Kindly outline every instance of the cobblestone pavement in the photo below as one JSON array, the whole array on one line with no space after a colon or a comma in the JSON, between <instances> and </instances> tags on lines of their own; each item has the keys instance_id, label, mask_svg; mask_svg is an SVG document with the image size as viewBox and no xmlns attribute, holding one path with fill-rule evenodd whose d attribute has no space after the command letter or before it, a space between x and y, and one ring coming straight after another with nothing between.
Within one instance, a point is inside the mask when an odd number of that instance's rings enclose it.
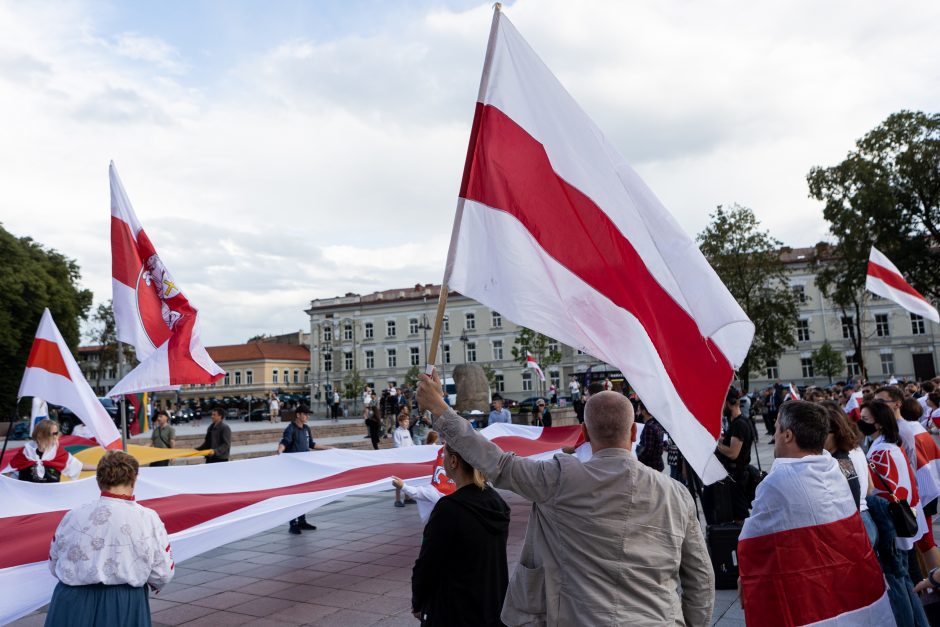
<instances>
[{"instance_id":1,"label":"cobblestone pavement","mask_svg":"<svg viewBox=\"0 0 940 627\"><path fill-rule=\"evenodd\" d=\"M364 496L351 496L310 513L307 519L319 528L296 537L287 533L287 525L216 549L178 565L174 580L157 595L150 595L154 625L221 626L327 625L333 627L377 625L417 627L410 611L410 571L418 552L423 526L414 506L395 509L391 492ZM510 493L502 492L512 510L508 554L511 570L518 561L530 509L528 501ZM714 624L724 627L744 625L743 616L735 591L717 591ZM40 611L12 624L19 626L42 625L45 615Z\"/></svg>"}]
</instances>

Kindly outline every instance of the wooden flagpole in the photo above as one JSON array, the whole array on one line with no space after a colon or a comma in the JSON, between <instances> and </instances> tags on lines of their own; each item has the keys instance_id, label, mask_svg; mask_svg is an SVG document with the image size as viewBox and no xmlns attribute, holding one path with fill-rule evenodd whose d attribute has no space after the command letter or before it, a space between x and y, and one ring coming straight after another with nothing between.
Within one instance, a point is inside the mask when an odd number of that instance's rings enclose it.
<instances>
[{"instance_id":1,"label":"wooden flagpole","mask_svg":"<svg viewBox=\"0 0 940 627\"><path fill-rule=\"evenodd\" d=\"M438 302L432 334L431 341L427 354L426 374L431 377L437 357L437 348L440 342L443 322L449 290L445 280L441 285L439 295Z\"/></svg>"}]
</instances>

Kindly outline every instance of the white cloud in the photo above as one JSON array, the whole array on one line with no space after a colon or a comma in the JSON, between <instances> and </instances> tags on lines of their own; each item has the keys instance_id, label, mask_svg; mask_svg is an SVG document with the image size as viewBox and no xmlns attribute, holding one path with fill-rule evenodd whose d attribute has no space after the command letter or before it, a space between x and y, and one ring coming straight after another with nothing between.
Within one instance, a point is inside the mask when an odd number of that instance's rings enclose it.
<instances>
[{"instance_id":1,"label":"white cloud","mask_svg":"<svg viewBox=\"0 0 940 627\"><path fill-rule=\"evenodd\" d=\"M292 34L259 53L206 49L196 55L147 31L146 26L104 33L92 4L0 3L0 119L5 120L0 165L0 221L14 233L31 236L78 259L85 282L101 301L110 297L107 165L114 158L139 216L172 272L203 314L203 335L209 343L236 342L261 332L294 330L307 324L302 310L312 298L439 281L442 272L491 14L489 1L464 12L435 7L419 19L382 24L363 12L363 30L324 38ZM799 1L775 5L727 0L715 3L664 2L651 4L591 1L521 0L505 10L516 26L691 234L701 229L715 204L737 202L750 206L777 236L792 245L812 244L826 234L819 206L807 198L805 177L811 166L837 163L861 135L899 108L935 110L940 97L940 39L934 36L940 9L935 3L909 3L903 12L885 4ZM196 72L206 57L233 59L218 72Z\"/></svg>"}]
</instances>

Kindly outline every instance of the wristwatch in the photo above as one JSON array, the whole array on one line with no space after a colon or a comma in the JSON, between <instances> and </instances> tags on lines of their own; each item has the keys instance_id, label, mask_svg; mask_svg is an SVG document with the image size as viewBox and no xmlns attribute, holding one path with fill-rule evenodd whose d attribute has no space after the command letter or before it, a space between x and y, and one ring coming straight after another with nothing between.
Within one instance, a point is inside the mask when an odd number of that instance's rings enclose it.
<instances>
[{"instance_id":1,"label":"wristwatch","mask_svg":"<svg viewBox=\"0 0 940 627\"><path fill-rule=\"evenodd\" d=\"M933 587L940 588L940 584L934 578L934 573L940 569L936 568L932 568L928 573L927 580L929 584Z\"/></svg>"}]
</instances>

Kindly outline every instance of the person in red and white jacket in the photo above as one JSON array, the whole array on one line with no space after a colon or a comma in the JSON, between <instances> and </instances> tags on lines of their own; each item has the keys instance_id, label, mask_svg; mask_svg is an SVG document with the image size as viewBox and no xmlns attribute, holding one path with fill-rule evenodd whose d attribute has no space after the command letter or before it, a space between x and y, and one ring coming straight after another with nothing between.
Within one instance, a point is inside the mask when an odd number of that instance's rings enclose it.
<instances>
[{"instance_id":1,"label":"person in red and white jacket","mask_svg":"<svg viewBox=\"0 0 940 627\"><path fill-rule=\"evenodd\" d=\"M64 447L59 447L60 426L54 421L47 418L38 422L34 428L31 439L25 445L11 460L4 472L15 471L18 479L34 483L58 483L63 473L72 480L77 479L83 470L94 470L96 466L84 464L66 451Z\"/></svg>"}]
</instances>

